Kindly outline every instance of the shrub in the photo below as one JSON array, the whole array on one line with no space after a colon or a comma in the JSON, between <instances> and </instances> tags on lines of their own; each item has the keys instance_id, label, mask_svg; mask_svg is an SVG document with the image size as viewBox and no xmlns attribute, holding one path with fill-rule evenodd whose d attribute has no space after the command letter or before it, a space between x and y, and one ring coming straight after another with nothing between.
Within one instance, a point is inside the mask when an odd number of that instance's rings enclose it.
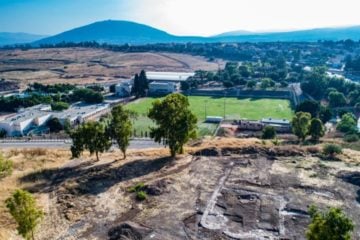
<instances>
[{"instance_id":1,"label":"shrub","mask_svg":"<svg viewBox=\"0 0 360 240\"><path fill-rule=\"evenodd\" d=\"M335 155L340 154L342 153L342 149L339 145L333 144L328 144L324 146L323 151L324 154L330 157L334 157Z\"/></svg>"},{"instance_id":2,"label":"shrub","mask_svg":"<svg viewBox=\"0 0 360 240\"><path fill-rule=\"evenodd\" d=\"M346 142L355 142L359 141L359 136L356 134L349 134L345 136L344 139Z\"/></svg>"},{"instance_id":3,"label":"shrub","mask_svg":"<svg viewBox=\"0 0 360 240\"><path fill-rule=\"evenodd\" d=\"M144 183L140 182L141 183L138 183L134 186L131 187L127 190L130 192L136 192L136 193L140 191L145 187Z\"/></svg>"},{"instance_id":4,"label":"shrub","mask_svg":"<svg viewBox=\"0 0 360 240\"><path fill-rule=\"evenodd\" d=\"M345 240L351 240L351 233L354 229L354 225L351 219L347 217L345 213L341 209L337 208L330 208L326 211L319 211L315 206L310 206L309 213L311 218L311 222L306 233L307 240L319 239L320 240L324 239L331 240L336 240L340 239Z\"/></svg>"},{"instance_id":5,"label":"shrub","mask_svg":"<svg viewBox=\"0 0 360 240\"><path fill-rule=\"evenodd\" d=\"M262 139L274 139L276 136L276 131L274 127L270 126L265 126L265 128L263 130L262 135Z\"/></svg>"},{"instance_id":6,"label":"shrub","mask_svg":"<svg viewBox=\"0 0 360 240\"><path fill-rule=\"evenodd\" d=\"M0 179L5 177L11 175L13 167L13 165L12 161L4 159L4 158L0 153Z\"/></svg>"},{"instance_id":7,"label":"shrub","mask_svg":"<svg viewBox=\"0 0 360 240\"><path fill-rule=\"evenodd\" d=\"M147 196L146 192L142 191L138 191L136 194L136 199L140 201L142 201L146 199L147 197Z\"/></svg>"}]
</instances>

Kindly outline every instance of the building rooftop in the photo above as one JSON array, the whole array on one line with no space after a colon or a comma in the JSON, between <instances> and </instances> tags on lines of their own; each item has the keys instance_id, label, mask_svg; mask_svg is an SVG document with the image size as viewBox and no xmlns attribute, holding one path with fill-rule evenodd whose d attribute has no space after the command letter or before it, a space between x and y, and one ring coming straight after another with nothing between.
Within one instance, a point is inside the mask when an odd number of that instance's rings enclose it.
<instances>
[{"instance_id":1,"label":"building rooftop","mask_svg":"<svg viewBox=\"0 0 360 240\"><path fill-rule=\"evenodd\" d=\"M148 80L167 81L185 81L190 77L192 77L196 74L193 72L146 72L146 75Z\"/></svg>"},{"instance_id":2,"label":"building rooftop","mask_svg":"<svg viewBox=\"0 0 360 240\"><path fill-rule=\"evenodd\" d=\"M110 106L108 103L92 104L91 105L82 103L72 105L69 109L61 112L54 112L53 116L60 119L66 119L66 118L70 119L74 119L80 117L85 118L88 116L93 114L94 112L103 110L109 108Z\"/></svg>"},{"instance_id":3,"label":"building rooftop","mask_svg":"<svg viewBox=\"0 0 360 240\"><path fill-rule=\"evenodd\" d=\"M263 118L261 121L261 122L271 124L276 124L280 125L284 124L286 125L290 124L290 121L285 119L279 119L267 118Z\"/></svg>"},{"instance_id":4,"label":"building rooftop","mask_svg":"<svg viewBox=\"0 0 360 240\"><path fill-rule=\"evenodd\" d=\"M15 124L19 123L39 117L45 116L50 114L52 113L48 110L51 110L51 105L41 104L35 106L23 109L20 109L18 113L14 115L12 115L6 118L2 121L0 122L10 124Z\"/></svg>"}]
</instances>

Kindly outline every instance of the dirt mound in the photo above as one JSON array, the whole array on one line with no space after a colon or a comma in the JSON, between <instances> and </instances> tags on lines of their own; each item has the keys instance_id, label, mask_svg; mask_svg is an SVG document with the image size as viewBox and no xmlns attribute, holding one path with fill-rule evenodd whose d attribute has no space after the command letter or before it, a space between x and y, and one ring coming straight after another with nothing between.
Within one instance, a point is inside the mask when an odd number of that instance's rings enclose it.
<instances>
[{"instance_id":1,"label":"dirt mound","mask_svg":"<svg viewBox=\"0 0 360 240\"><path fill-rule=\"evenodd\" d=\"M133 222L125 222L109 230L108 234L109 240L140 240L144 239L147 235L151 233L153 231L149 228L145 227Z\"/></svg>"},{"instance_id":2,"label":"dirt mound","mask_svg":"<svg viewBox=\"0 0 360 240\"><path fill-rule=\"evenodd\" d=\"M162 179L155 182L146 186L145 189L146 192L150 195L152 195L157 196L162 194L167 191L167 187L168 185L173 183L174 182L172 179L166 178L164 179Z\"/></svg>"}]
</instances>

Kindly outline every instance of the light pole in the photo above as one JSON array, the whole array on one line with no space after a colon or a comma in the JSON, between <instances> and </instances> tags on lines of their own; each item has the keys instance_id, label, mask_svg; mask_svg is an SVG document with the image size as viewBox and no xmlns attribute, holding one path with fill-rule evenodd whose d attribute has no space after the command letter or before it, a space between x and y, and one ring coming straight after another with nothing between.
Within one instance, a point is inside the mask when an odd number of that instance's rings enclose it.
<instances>
[{"instance_id":1,"label":"light pole","mask_svg":"<svg viewBox=\"0 0 360 240\"><path fill-rule=\"evenodd\" d=\"M204 105L205 109L205 120L206 122L207 112L207 100L205 100L205 107Z\"/></svg>"},{"instance_id":2,"label":"light pole","mask_svg":"<svg viewBox=\"0 0 360 240\"><path fill-rule=\"evenodd\" d=\"M224 92L224 120L226 117L226 92Z\"/></svg>"}]
</instances>

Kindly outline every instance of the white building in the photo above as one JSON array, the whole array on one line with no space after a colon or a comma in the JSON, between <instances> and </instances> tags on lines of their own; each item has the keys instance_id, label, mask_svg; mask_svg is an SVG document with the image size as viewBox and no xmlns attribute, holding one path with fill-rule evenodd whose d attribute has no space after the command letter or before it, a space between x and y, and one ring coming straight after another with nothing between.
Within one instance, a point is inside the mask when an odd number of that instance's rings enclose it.
<instances>
[{"instance_id":1,"label":"white building","mask_svg":"<svg viewBox=\"0 0 360 240\"><path fill-rule=\"evenodd\" d=\"M19 110L17 114L8 117L1 121L0 122L0 129L4 129L7 133L8 136L20 136L26 134L30 129L35 127L39 127L45 124L52 117L51 106L42 104L38 105L28 108Z\"/></svg>"},{"instance_id":2,"label":"white building","mask_svg":"<svg viewBox=\"0 0 360 240\"><path fill-rule=\"evenodd\" d=\"M146 72L146 76L149 81L166 82L173 82L180 83L189 79L189 78L194 76L196 74L193 72Z\"/></svg>"},{"instance_id":3,"label":"white building","mask_svg":"<svg viewBox=\"0 0 360 240\"><path fill-rule=\"evenodd\" d=\"M179 85L178 83L168 82L162 82L154 81L149 84L149 94L157 95L168 94L173 93L179 90Z\"/></svg>"},{"instance_id":4,"label":"white building","mask_svg":"<svg viewBox=\"0 0 360 240\"><path fill-rule=\"evenodd\" d=\"M64 121L69 121L71 125L79 124L84 122L85 121L101 115L106 113L110 111L110 105L106 103L94 104L89 105L89 104L78 103L73 105L68 109L64 111L60 112L56 112L51 116L59 119L60 123L64 124L66 122Z\"/></svg>"},{"instance_id":5,"label":"white building","mask_svg":"<svg viewBox=\"0 0 360 240\"><path fill-rule=\"evenodd\" d=\"M81 123L87 120L93 119L97 117L110 111L110 105L106 103L96 104L89 105L89 104L78 103L73 105L68 109L64 111L58 112L53 112L50 105L37 105L32 107L19 110L19 112L4 119L0 123L0 129L4 129L8 136L20 136L25 135L31 130L43 126L52 118L58 118L63 125L68 120L72 125Z\"/></svg>"},{"instance_id":6,"label":"white building","mask_svg":"<svg viewBox=\"0 0 360 240\"><path fill-rule=\"evenodd\" d=\"M116 85L115 88L115 92L117 96L122 97L129 97L131 95L132 87L133 87L133 83L130 81L126 81L128 82L123 82Z\"/></svg>"}]
</instances>

